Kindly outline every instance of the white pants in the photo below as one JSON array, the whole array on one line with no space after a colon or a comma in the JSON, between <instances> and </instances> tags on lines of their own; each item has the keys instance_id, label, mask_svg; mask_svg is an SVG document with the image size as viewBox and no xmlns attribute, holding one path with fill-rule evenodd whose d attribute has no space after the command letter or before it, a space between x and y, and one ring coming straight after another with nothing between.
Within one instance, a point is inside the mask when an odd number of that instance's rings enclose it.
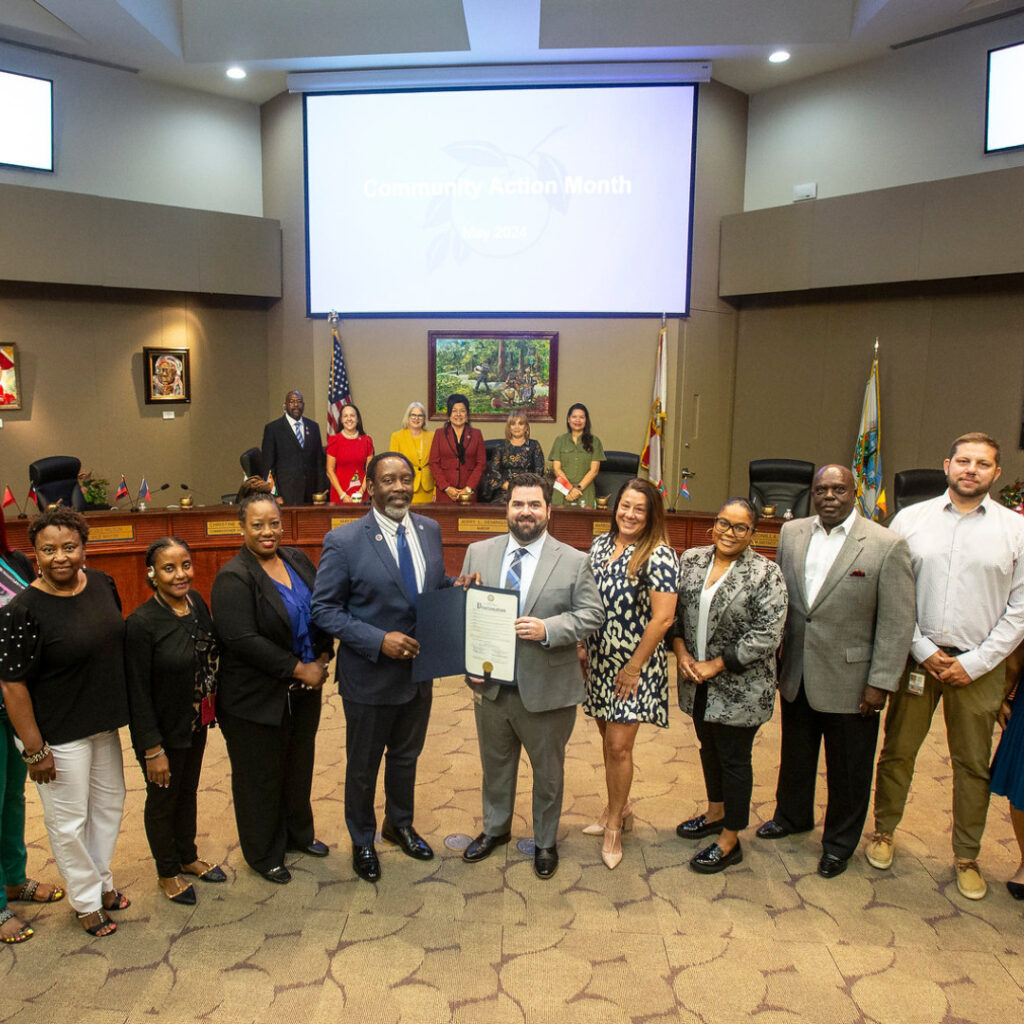
<instances>
[{"instance_id":1,"label":"white pants","mask_svg":"<svg viewBox=\"0 0 1024 1024\"><path fill-rule=\"evenodd\" d=\"M66 887L70 904L78 914L92 913L102 907L102 893L115 889L110 868L122 818L125 795L122 752L118 733L115 729L64 744L51 745L55 762L56 780L37 786L44 813L44 820L57 866Z\"/></svg>"}]
</instances>

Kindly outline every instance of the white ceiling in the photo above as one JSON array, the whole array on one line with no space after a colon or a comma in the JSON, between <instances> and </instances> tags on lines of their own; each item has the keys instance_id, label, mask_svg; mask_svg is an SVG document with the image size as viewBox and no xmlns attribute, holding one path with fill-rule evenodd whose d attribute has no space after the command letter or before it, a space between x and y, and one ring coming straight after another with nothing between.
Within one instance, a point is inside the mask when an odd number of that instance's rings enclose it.
<instances>
[{"instance_id":1,"label":"white ceiling","mask_svg":"<svg viewBox=\"0 0 1024 1024\"><path fill-rule=\"evenodd\" d=\"M114 64L160 81L262 103L285 88L285 72L404 66L591 61L712 60L714 78L749 94L883 54L896 44L1008 12L1024 11L1024 0L0 0L0 40ZM766 55L780 45L794 55L786 65L768 65ZM228 81L223 72L232 63L242 63L249 75L243 82ZM1021 22L1015 18L1006 31L1019 31Z\"/></svg>"}]
</instances>

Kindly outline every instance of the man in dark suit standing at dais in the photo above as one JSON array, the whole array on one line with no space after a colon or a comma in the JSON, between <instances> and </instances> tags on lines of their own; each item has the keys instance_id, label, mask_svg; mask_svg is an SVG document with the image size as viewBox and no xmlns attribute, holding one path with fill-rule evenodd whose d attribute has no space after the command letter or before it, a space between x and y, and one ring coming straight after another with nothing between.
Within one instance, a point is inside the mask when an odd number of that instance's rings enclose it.
<instances>
[{"instance_id":1,"label":"man in dark suit standing at dais","mask_svg":"<svg viewBox=\"0 0 1024 1024\"><path fill-rule=\"evenodd\" d=\"M326 466L319 425L304 416L304 398L298 390L287 392L284 402L284 416L265 425L261 448L265 474L273 473L278 492L284 505L312 504L313 494L327 491Z\"/></svg>"},{"instance_id":2,"label":"man in dark suit standing at dais","mask_svg":"<svg viewBox=\"0 0 1024 1024\"><path fill-rule=\"evenodd\" d=\"M362 519L332 529L325 538L312 601L312 616L317 625L340 640L335 669L347 722L345 800L345 815L353 846L353 868L361 878L375 883L382 873L374 845L376 826L374 799L381 757L385 758L385 815L380 834L415 859L430 860L434 853L413 827L414 797L417 760L424 743L432 700L432 679L414 679L412 661L420 647L415 638L417 595L451 585L454 581L445 575L440 528L433 520L409 513L415 472L403 454L386 452L376 455L368 464L366 481L373 508Z\"/></svg>"},{"instance_id":3,"label":"man in dark suit standing at dais","mask_svg":"<svg viewBox=\"0 0 1024 1024\"><path fill-rule=\"evenodd\" d=\"M830 464L819 469L811 489L816 516L785 523L780 536L776 560L782 570L790 599L784 635L778 687L782 698L782 739L774 818L756 830L761 839L776 839L814 827L814 795L820 746L824 738L828 796L818 873L827 879L842 873L860 840L869 804L881 708L889 692L896 692L912 639L915 618L914 583L908 547L902 538L856 513L856 484L849 468Z\"/></svg>"}]
</instances>

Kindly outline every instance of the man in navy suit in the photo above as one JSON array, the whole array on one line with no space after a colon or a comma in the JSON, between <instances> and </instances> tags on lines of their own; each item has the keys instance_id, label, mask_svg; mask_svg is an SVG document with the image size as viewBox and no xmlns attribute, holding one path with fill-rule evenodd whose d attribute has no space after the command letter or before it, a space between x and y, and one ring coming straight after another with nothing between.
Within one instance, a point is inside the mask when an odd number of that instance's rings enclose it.
<instances>
[{"instance_id":1,"label":"man in navy suit","mask_svg":"<svg viewBox=\"0 0 1024 1024\"><path fill-rule=\"evenodd\" d=\"M340 640L335 669L347 721L345 815L353 846L353 868L361 878L375 883L382 873L374 845L376 826L374 799L381 758L385 758L385 814L381 829L382 839L399 845L409 857L429 861L434 853L413 827L414 795L417 760L424 743L432 699L432 679L415 679L411 664L420 647L415 637L417 595L452 585L454 581L445 575L440 528L433 520L409 513L415 475L410 461L394 451L376 455L367 466L367 490L373 504L369 513L358 521L334 528L325 538L312 601L312 615L317 625Z\"/></svg>"},{"instance_id":2,"label":"man in navy suit","mask_svg":"<svg viewBox=\"0 0 1024 1024\"><path fill-rule=\"evenodd\" d=\"M314 493L327 491L326 466L319 425L315 421L303 417L304 399L298 390L287 392L284 402L284 416L265 425L261 448L265 475L272 472L282 502L286 505L311 504Z\"/></svg>"}]
</instances>

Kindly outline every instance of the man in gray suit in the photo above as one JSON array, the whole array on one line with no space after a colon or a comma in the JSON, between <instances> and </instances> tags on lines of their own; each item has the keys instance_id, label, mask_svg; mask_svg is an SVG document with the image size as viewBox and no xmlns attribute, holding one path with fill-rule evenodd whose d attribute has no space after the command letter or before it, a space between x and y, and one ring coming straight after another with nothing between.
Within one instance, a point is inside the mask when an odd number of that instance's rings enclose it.
<instances>
[{"instance_id":1,"label":"man in gray suit","mask_svg":"<svg viewBox=\"0 0 1024 1024\"><path fill-rule=\"evenodd\" d=\"M849 468L829 464L818 471L811 491L816 516L784 524L780 535L776 561L782 569L789 594L789 608L783 641L779 688L782 698L782 739L774 818L757 829L759 838L774 839L813 828L815 787L819 750L824 738L828 796L818 873L827 879L843 873L860 840L869 804L880 713L889 692L896 692L913 635L915 616L914 583L908 546L898 535L857 515L856 484Z\"/></svg>"},{"instance_id":2,"label":"man in gray suit","mask_svg":"<svg viewBox=\"0 0 1024 1024\"><path fill-rule=\"evenodd\" d=\"M520 753L524 746L533 769L534 870L541 879L551 878L558 866L557 833L563 797L565 749L575 723L577 707L586 696L576 645L603 624L604 607L586 555L547 535L551 496L551 482L536 474L520 474L513 480L507 511L509 534L469 545L462 573L485 586L520 590L520 617L516 620L517 668L515 685L504 685L466 677L472 689L483 776L483 830L462 854L467 862L477 862L510 840Z\"/></svg>"}]
</instances>

